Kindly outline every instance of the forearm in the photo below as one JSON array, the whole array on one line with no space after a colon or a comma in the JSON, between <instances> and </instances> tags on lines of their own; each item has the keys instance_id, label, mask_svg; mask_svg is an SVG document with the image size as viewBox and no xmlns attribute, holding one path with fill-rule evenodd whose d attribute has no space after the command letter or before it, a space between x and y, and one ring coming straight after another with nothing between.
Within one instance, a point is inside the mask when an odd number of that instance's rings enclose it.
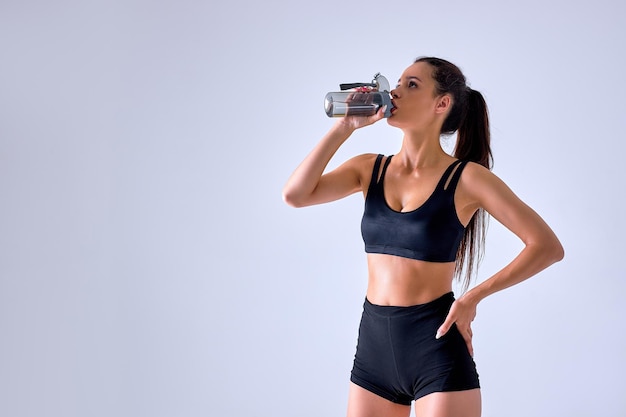
<instances>
[{"instance_id":1,"label":"forearm","mask_svg":"<svg viewBox=\"0 0 626 417\"><path fill-rule=\"evenodd\" d=\"M283 189L283 199L289 204L293 206L300 206L306 204L306 198L313 193L330 160L339 148L347 139L352 133L354 129L341 123L336 123L305 158L295 170L289 178Z\"/></svg>"},{"instance_id":2,"label":"forearm","mask_svg":"<svg viewBox=\"0 0 626 417\"><path fill-rule=\"evenodd\" d=\"M476 304L488 296L492 294L517 284L535 275L563 258L563 248L555 236L547 244L529 243L525 247L514 260L501 270L471 290L467 292L465 296L470 300Z\"/></svg>"}]
</instances>

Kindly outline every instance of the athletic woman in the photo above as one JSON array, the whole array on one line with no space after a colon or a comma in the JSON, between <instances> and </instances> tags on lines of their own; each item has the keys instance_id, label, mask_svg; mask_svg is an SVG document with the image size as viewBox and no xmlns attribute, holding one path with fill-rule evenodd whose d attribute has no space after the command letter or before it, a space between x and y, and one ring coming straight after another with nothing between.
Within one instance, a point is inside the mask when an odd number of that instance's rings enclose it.
<instances>
[{"instance_id":1,"label":"athletic woman","mask_svg":"<svg viewBox=\"0 0 626 417\"><path fill-rule=\"evenodd\" d=\"M332 171L325 172L327 165L340 146L357 130L383 119L384 109L369 117L350 116L338 119L329 131L295 170L284 187L283 198L290 206L299 207L331 202L361 191L366 199L361 226L368 266L368 283L351 377L347 417L408 417L412 402L418 417L478 417L481 413L480 384L473 356L471 324L475 317L478 303L486 297L523 281L563 258L564 251L557 237L540 216L521 200L490 170L492 161L487 107L482 95L467 86L465 77L456 65L442 59L422 56L407 68L391 92L393 108L387 123L403 131L402 145L395 155L364 154L351 158ZM525 248L501 270L469 290L469 281L480 257L485 235L485 219L489 214L521 239ZM451 156L441 147L441 136L454 133L458 134L454 151ZM464 281L466 291L457 299L451 291L454 277Z\"/></svg>"}]
</instances>

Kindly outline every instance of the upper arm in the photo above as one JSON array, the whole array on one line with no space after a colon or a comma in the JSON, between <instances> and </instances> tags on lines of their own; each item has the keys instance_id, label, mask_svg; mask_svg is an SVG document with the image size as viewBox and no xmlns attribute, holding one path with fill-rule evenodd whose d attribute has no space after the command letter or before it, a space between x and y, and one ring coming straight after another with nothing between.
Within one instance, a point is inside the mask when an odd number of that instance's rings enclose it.
<instances>
[{"instance_id":1,"label":"upper arm","mask_svg":"<svg viewBox=\"0 0 626 417\"><path fill-rule=\"evenodd\" d=\"M461 185L466 196L467 206L472 207L474 211L478 208L482 208L498 221L520 238L526 244L551 242L557 239L554 233L541 217L530 207L519 198L504 182L493 173L479 164L469 163L461 177Z\"/></svg>"},{"instance_id":2,"label":"upper arm","mask_svg":"<svg viewBox=\"0 0 626 417\"><path fill-rule=\"evenodd\" d=\"M307 200L307 205L312 205L330 202L346 197L359 191L364 191L368 186L376 154L363 154L354 157L346 161L336 168L322 175L317 185Z\"/></svg>"}]
</instances>

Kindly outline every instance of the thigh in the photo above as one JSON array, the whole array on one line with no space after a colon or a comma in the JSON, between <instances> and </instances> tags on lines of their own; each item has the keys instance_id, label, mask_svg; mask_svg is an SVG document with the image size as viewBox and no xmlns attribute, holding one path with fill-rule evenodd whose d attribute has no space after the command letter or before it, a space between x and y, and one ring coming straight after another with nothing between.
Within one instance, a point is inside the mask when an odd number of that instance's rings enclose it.
<instances>
[{"instance_id":1,"label":"thigh","mask_svg":"<svg viewBox=\"0 0 626 417\"><path fill-rule=\"evenodd\" d=\"M410 406L394 403L371 392L351 382L349 392L347 417L409 417L410 413Z\"/></svg>"},{"instance_id":2,"label":"thigh","mask_svg":"<svg viewBox=\"0 0 626 417\"><path fill-rule=\"evenodd\" d=\"M470 390L447 392L438 392L426 395L415 402L415 413L417 417L480 417L481 413L481 398L480 389L472 389Z\"/></svg>"}]
</instances>

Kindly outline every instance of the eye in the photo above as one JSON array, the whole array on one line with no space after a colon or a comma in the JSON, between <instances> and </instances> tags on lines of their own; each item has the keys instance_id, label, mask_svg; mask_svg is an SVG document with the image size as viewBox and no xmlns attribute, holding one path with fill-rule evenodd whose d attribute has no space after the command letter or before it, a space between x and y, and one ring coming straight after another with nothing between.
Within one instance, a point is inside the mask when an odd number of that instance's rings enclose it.
<instances>
[{"instance_id":1,"label":"eye","mask_svg":"<svg viewBox=\"0 0 626 417\"><path fill-rule=\"evenodd\" d=\"M417 88L418 86L418 85L415 81L411 80L409 82L408 80L407 87L410 88ZM401 87L401 83L397 83L395 87L396 89Z\"/></svg>"}]
</instances>

